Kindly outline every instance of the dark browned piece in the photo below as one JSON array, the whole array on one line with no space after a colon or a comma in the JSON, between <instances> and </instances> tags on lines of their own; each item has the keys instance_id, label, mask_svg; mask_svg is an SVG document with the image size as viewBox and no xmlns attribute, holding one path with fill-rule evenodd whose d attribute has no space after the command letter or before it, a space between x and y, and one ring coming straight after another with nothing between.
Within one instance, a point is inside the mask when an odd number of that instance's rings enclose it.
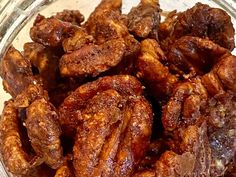
<instances>
[{"instance_id":1,"label":"dark browned piece","mask_svg":"<svg viewBox=\"0 0 236 177\"><path fill-rule=\"evenodd\" d=\"M167 51L170 45L177 39L183 36L196 36L204 38L208 38L221 46L230 50L233 50L235 46L234 39L234 33L235 33L232 22L231 23L231 18L224 10L216 8L212 8L206 4L197 3L196 5L189 9L184 12L178 14L176 19L172 16L163 24L167 23L167 25L161 25L159 32L162 33L170 32L167 38L160 42L162 47ZM170 23L171 19L175 22Z\"/></svg>"},{"instance_id":2,"label":"dark browned piece","mask_svg":"<svg viewBox=\"0 0 236 177\"><path fill-rule=\"evenodd\" d=\"M61 59L60 62L60 71L62 76L78 77L82 78L90 76L95 77L101 73L106 71L113 67L114 67L119 64L123 57L125 50L125 45L123 39L114 39L109 41L108 41L100 45L90 44L92 45L87 45L78 50L75 51L69 54L65 54Z\"/></svg>"},{"instance_id":3,"label":"dark browned piece","mask_svg":"<svg viewBox=\"0 0 236 177\"><path fill-rule=\"evenodd\" d=\"M178 134L174 130L192 125L197 125L205 120L207 124L207 132L210 151L210 161L205 164L210 164L209 175L222 176L230 163L235 158L236 148L235 144L236 134L236 121L235 117L236 113L235 111L236 93L235 87L236 83L236 78L234 74L236 71L236 57L232 55L226 55L219 59L219 62L215 65L211 71L203 76L181 84L174 89L173 95L164 108L162 116L162 121L166 131L174 131L174 135Z\"/></svg>"},{"instance_id":4,"label":"dark browned piece","mask_svg":"<svg viewBox=\"0 0 236 177\"><path fill-rule=\"evenodd\" d=\"M82 28L78 28L72 36L64 40L62 43L63 48L66 53L70 53L76 50L78 50L83 47L83 46L87 44L95 42L94 41L94 40L93 36L87 34L87 32Z\"/></svg>"},{"instance_id":5,"label":"dark browned piece","mask_svg":"<svg viewBox=\"0 0 236 177\"><path fill-rule=\"evenodd\" d=\"M66 99L59 109L61 124L67 132L71 134L68 130L77 129L76 141L74 147L74 161L73 161L77 176L99 176L102 174L115 176L130 176L133 172L134 168L144 155L149 142L150 134L151 136L152 115L151 108L149 104L142 95L142 88L139 82L134 77L126 75L118 75L116 76L109 76L98 79L98 80L81 86Z\"/></svg>"},{"instance_id":6,"label":"dark browned piece","mask_svg":"<svg viewBox=\"0 0 236 177\"><path fill-rule=\"evenodd\" d=\"M126 49L122 63L118 67L116 70L122 70L119 72L114 72L117 73L131 73L133 68L133 60L135 60L139 51L139 42L131 35L130 35L125 23L121 14L121 7L122 1L120 0L115 1L111 0L103 0L97 7L93 13L90 16L85 25L86 29L90 35L91 34L96 40L96 43L100 44L112 39L123 38L125 42Z\"/></svg>"},{"instance_id":7,"label":"dark browned piece","mask_svg":"<svg viewBox=\"0 0 236 177\"><path fill-rule=\"evenodd\" d=\"M30 85L29 85L27 89L26 89L18 95L16 97L14 100L14 106L17 108L26 108L33 102L38 99L43 98L46 100L49 100L47 91L45 91L41 85L36 84L32 84Z\"/></svg>"},{"instance_id":8,"label":"dark browned piece","mask_svg":"<svg viewBox=\"0 0 236 177\"><path fill-rule=\"evenodd\" d=\"M175 176L187 176L191 177L198 176L210 176L211 152L208 141L206 124L205 122L199 125L189 126L185 128L180 129L175 132L175 136L180 136L176 140L177 145L180 152L177 153L173 151L166 151L156 163L155 171L157 175L164 177Z\"/></svg>"},{"instance_id":9,"label":"dark browned piece","mask_svg":"<svg viewBox=\"0 0 236 177\"><path fill-rule=\"evenodd\" d=\"M186 81L188 82L181 83L178 85L176 87L173 91L172 96L167 103L163 109L162 117L162 121L163 125L165 128L165 130L171 131L175 129L175 128L182 127L185 125L194 124L201 118L201 108L204 107L208 98L208 94L206 89L205 88L202 84L200 78L196 78L191 81L191 82Z\"/></svg>"},{"instance_id":10,"label":"dark browned piece","mask_svg":"<svg viewBox=\"0 0 236 177\"><path fill-rule=\"evenodd\" d=\"M158 176L162 177L183 176L187 176L191 177L198 176L210 176L211 151L209 145L207 133L207 126L205 121L202 124L185 127L180 128L174 132L173 136L174 140L175 150L170 149L164 152L161 156L159 160L157 160L153 168L147 169L139 172L134 175L136 177L149 177Z\"/></svg>"},{"instance_id":11,"label":"dark browned piece","mask_svg":"<svg viewBox=\"0 0 236 177\"><path fill-rule=\"evenodd\" d=\"M223 94L219 94L210 99L206 111L207 118L208 124L208 134L211 151L211 174L215 176L223 176L225 172L232 164L229 163L235 163L236 151L236 117L235 119L236 113L235 111L236 107L236 98L235 94L229 93L225 93Z\"/></svg>"},{"instance_id":12,"label":"dark browned piece","mask_svg":"<svg viewBox=\"0 0 236 177\"><path fill-rule=\"evenodd\" d=\"M189 125L191 126L184 125L180 128L175 129L172 135L174 139L176 145L174 152L168 152L164 153L160 159L156 164L157 174L163 174L160 176L177 176L183 173L188 173L188 176L212 176L210 175L219 176L223 176L230 163L234 160L236 151L235 138L236 140L236 129L235 108L236 110L235 101L235 94L229 93L219 93L213 97L208 100L205 108L201 110L201 115L198 115L201 117L195 125ZM198 137L198 140L195 140L195 137ZM199 128L199 123L202 124ZM182 155L176 155L175 153L180 154ZM187 129L183 128L187 126ZM179 160L176 162L177 158Z\"/></svg>"},{"instance_id":13,"label":"dark browned piece","mask_svg":"<svg viewBox=\"0 0 236 177\"><path fill-rule=\"evenodd\" d=\"M147 39L141 42L141 50L136 64L137 72L136 76L142 80L143 80L151 94L157 98L163 100L167 98L167 96L170 96L172 92L174 85L178 82L178 78L170 73L168 67L163 64L166 60L166 58L158 43L153 39Z\"/></svg>"},{"instance_id":14,"label":"dark browned piece","mask_svg":"<svg viewBox=\"0 0 236 177\"><path fill-rule=\"evenodd\" d=\"M74 25L78 25L79 27L84 20L84 17L80 12L79 10L63 10L62 12L58 12L54 17L60 20L65 22L69 22L73 24Z\"/></svg>"},{"instance_id":15,"label":"dark browned piece","mask_svg":"<svg viewBox=\"0 0 236 177\"><path fill-rule=\"evenodd\" d=\"M14 97L15 97L28 87L28 85L36 81L33 77L33 73L32 73L30 61L24 58L21 53L14 48L15 47L10 47L6 54L5 55L2 59L0 65L0 73L3 80L4 89Z\"/></svg>"},{"instance_id":16,"label":"dark browned piece","mask_svg":"<svg viewBox=\"0 0 236 177\"><path fill-rule=\"evenodd\" d=\"M127 16L128 20L128 28L131 33L140 38L152 38L158 40L158 31L160 20L160 11L159 1L157 0L141 0L141 1L137 7L133 7Z\"/></svg>"},{"instance_id":17,"label":"dark browned piece","mask_svg":"<svg viewBox=\"0 0 236 177\"><path fill-rule=\"evenodd\" d=\"M235 76L236 70L236 56L232 55L225 55L227 56L223 56L213 69L209 74L210 74L214 75L216 79L213 80L218 80L219 85L221 85L224 90L229 90L235 93L236 93L236 74ZM207 86L206 87L211 84L213 85L212 80L211 82L209 78L208 80L210 82L203 83ZM204 77L207 78L207 76Z\"/></svg>"},{"instance_id":18,"label":"dark browned piece","mask_svg":"<svg viewBox=\"0 0 236 177\"><path fill-rule=\"evenodd\" d=\"M21 177L53 177L55 174L55 170L52 169L45 164L43 164L41 165L36 167L30 170L29 171L29 172L24 175L19 176Z\"/></svg>"},{"instance_id":19,"label":"dark browned piece","mask_svg":"<svg viewBox=\"0 0 236 177\"><path fill-rule=\"evenodd\" d=\"M26 110L27 112L27 117L25 122L29 138L32 146L38 156L42 157L46 164L50 166L51 168L56 169L60 167L61 166L63 162L62 158L63 156L62 151L62 147L60 141L61 130L60 127L57 113L53 105L52 105L47 101L43 98L35 100Z\"/></svg>"},{"instance_id":20,"label":"dark browned piece","mask_svg":"<svg viewBox=\"0 0 236 177\"><path fill-rule=\"evenodd\" d=\"M57 85L57 79L59 76L59 66L60 53L56 49L52 49L48 47L46 47L41 44L33 42L29 42L31 43L25 43L24 46L24 57L28 59L32 64L39 72L39 76L41 77L43 84L43 85L46 90L50 90L56 87Z\"/></svg>"},{"instance_id":21,"label":"dark browned piece","mask_svg":"<svg viewBox=\"0 0 236 177\"><path fill-rule=\"evenodd\" d=\"M1 145L0 147L3 160L4 163L6 167L11 173L21 175L21 174L25 174L32 168L39 165L43 162L41 159L36 156L35 157L31 157L28 153L24 151L22 147L22 143L19 128L20 120L18 116L18 110L15 108L12 100L11 100L7 102L6 101L5 106L0 121L0 139Z\"/></svg>"},{"instance_id":22,"label":"dark browned piece","mask_svg":"<svg viewBox=\"0 0 236 177\"><path fill-rule=\"evenodd\" d=\"M203 39L198 37L184 36L174 42L174 43L169 49L168 55L167 56L167 60L169 64L169 68L170 68L172 72L176 73L184 77L185 78L189 78L193 77L197 75L202 75L208 73L219 60L224 55L230 54L230 52L226 49L222 47L207 39Z\"/></svg>"},{"instance_id":23,"label":"dark browned piece","mask_svg":"<svg viewBox=\"0 0 236 177\"><path fill-rule=\"evenodd\" d=\"M46 18L44 16L38 15L38 16L35 21L33 27L31 27L30 32L30 36L33 41L44 45L45 46L56 47L61 46L63 40L73 34L78 27L68 22L64 22L54 17Z\"/></svg>"},{"instance_id":24,"label":"dark browned piece","mask_svg":"<svg viewBox=\"0 0 236 177\"><path fill-rule=\"evenodd\" d=\"M117 1L111 0L102 0L98 6L96 8L91 14L88 20L86 21L85 26L88 33L95 37L98 43L102 43L112 38L117 38L121 37L125 33L127 33L127 29L125 25L122 23L120 14L121 10L122 1L120 0L115 0Z\"/></svg>"},{"instance_id":25,"label":"dark browned piece","mask_svg":"<svg viewBox=\"0 0 236 177\"><path fill-rule=\"evenodd\" d=\"M174 28L173 28L175 24L177 21L177 17L178 15L177 10L172 10L174 11L169 12L166 16L165 20L159 24L158 32L159 42L160 40L163 48L165 45L167 50L168 45L167 45L170 39L168 41L167 38L168 37L172 34Z\"/></svg>"},{"instance_id":26,"label":"dark browned piece","mask_svg":"<svg viewBox=\"0 0 236 177\"><path fill-rule=\"evenodd\" d=\"M172 130L179 126L179 123L181 127L186 124L195 124L201 117L201 109L205 110L205 106L206 102L209 98L213 97L217 94L222 93L230 91L231 92L236 93L236 78L234 73L236 72L236 57L232 55L227 56L223 56L217 64L213 68L210 72L206 74L201 78L195 78L191 81L186 82L181 84L175 88L171 97L164 109L162 117L164 127L168 130Z\"/></svg>"}]
</instances>

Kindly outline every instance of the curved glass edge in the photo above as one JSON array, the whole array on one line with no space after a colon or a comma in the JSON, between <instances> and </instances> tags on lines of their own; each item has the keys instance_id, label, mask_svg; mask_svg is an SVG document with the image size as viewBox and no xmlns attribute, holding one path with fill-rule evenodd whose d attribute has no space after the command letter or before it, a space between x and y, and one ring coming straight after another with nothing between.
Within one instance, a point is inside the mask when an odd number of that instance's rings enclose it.
<instances>
[{"instance_id":1,"label":"curved glass edge","mask_svg":"<svg viewBox=\"0 0 236 177\"><path fill-rule=\"evenodd\" d=\"M34 14L47 5L57 0L26 0L28 1L22 0L14 0L12 1L5 1L1 2L0 11L0 58L2 58L5 52L10 45L13 41L15 37L28 21L33 15Z\"/></svg>"}]
</instances>

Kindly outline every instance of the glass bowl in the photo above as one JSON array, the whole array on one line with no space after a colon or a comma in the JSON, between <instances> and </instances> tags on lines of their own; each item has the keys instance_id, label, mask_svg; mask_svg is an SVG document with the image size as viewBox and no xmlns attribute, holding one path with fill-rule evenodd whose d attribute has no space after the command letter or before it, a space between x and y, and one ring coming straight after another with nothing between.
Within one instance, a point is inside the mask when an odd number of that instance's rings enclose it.
<instances>
[{"instance_id":1,"label":"glass bowl","mask_svg":"<svg viewBox=\"0 0 236 177\"><path fill-rule=\"evenodd\" d=\"M101 0L35 0L0 0L0 60L4 54L8 47L12 44L16 48L21 51L24 43L31 41L29 35L29 30L32 25L36 15L39 13L47 17L65 9L79 9L86 19L98 4ZM176 9L179 11L182 11L193 6L197 2L208 4L213 7L221 8L228 12L234 25L235 30L236 28L236 1L234 0L172 0L159 0L162 9L167 12ZM136 6L139 2L139 0L123 0L122 12L127 14L132 6ZM4 102L10 98L10 95L6 93L3 89L2 84L0 84L0 112L2 112ZM5 170L4 165L0 164L0 176L5 177L12 176ZM234 50L232 54L236 54L236 50ZM0 82L2 82L1 78Z\"/></svg>"}]
</instances>

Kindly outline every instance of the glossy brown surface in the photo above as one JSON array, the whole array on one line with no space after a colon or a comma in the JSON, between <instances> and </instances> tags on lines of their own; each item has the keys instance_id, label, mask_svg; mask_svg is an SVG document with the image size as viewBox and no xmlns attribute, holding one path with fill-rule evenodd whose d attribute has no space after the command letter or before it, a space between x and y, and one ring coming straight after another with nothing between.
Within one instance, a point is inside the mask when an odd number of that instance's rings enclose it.
<instances>
[{"instance_id":1,"label":"glossy brown surface","mask_svg":"<svg viewBox=\"0 0 236 177\"><path fill-rule=\"evenodd\" d=\"M62 21L69 22L75 25L81 25L81 24L84 20L84 16L81 14L79 10L64 10L61 12L56 13L56 15L54 17Z\"/></svg>"},{"instance_id":2,"label":"glossy brown surface","mask_svg":"<svg viewBox=\"0 0 236 177\"><path fill-rule=\"evenodd\" d=\"M174 42L174 43L170 48L167 56L167 60L172 71L172 72L179 73L177 74L182 75L186 78L190 78L196 75L202 75L210 71L215 64L220 60L223 55L226 55L230 53L228 50L220 46L209 40L200 38L198 37L184 36Z\"/></svg>"},{"instance_id":3,"label":"glossy brown surface","mask_svg":"<svg viewBox=\"0 0 236 177\"><path fill-rule=\"evenodd\" d=\"M85 93L80 93L86 90L89 85L85 85L78 88L77 92L78 96L82 94L92 94L84 108L82 107L76 110L77 114L81 110L80 124L77 128L77 132L75 144L73 149L74 155L74 165L77 176L99 176L102 174L106 176L130 176L132 173L135 167L143 156L148 144L151 133L152 117L151 108L148 102L140 95L129 95L125 96L124 90L119 90L119 88L115 88L115 84L119 80L125 84L125 82L132 84L132 80L134 83L137 82L128 76L113 76L102 80L96 81L92 84L101 87L96 89L97 93L93 93L89 90ZM114 85L114 86L110 86L105 83L101 85L100 83L110 80ZM66 101L61 109L65 115L67 110L63 110L65 105L69 106ZM73 98L68 96L67 100L71 100ZM90 90L92 85L89 86Z\"/></svg>"},{"instance_id":4,"label":"glossy brown surface","mask_svg":"<svg viewBox=\"0 0 236 177\"><path fill-rule=\"evenodd\" d=\"M0 125L0 129L1 149L2 157L7 169L11 172L15 174L23 174L25 173L31 168L30 159L29 155L22 149L22 142L20 136L19 127L20 121L18 117L18 111L13 105L13 101L11 100L7 102L6 103L1 118Z\"/></svg>"},{"instance_id":5,"label":"glossy brown surface","mask_svg":"<svg viewBox=\"0 0 236 177\"><path fill-rule=\"evenodd\" d=\"M0 73L3 80L3 83L4 89L14 97L15 97L28 87L28 85L34 82L33 74L32 71L30 61L24 58L21 53L14 48L15 47L10 47L8 51L4 57L1 61L0 67Z\"/></svg>"},{"instance_id":6,"label":"glossy brown surface","mask_svg":"<svg viewBox=\"0 0 236 177\"><path fill-rule=\"evenodd\" d=\"M75 32L71 37L67 38L64 40L63 41L62 46L63 44L63 48L66 53L70 53L81 48L85 45L91 43L95 42L94 41L94 40L93 36L87 34L87 32L82 28L78 28Z\"/></svg>"},{"instance_id":7,"label":"glossy brown surface","mask_svg":"<svg viewBox=\"0 0 236 177\"><path fill-rule=\"evenodd\" d=\"M101 92L105 90L112 89L117 91L123 95L128 97L130 95L141 95L143 91L140 82L137 81L134 77L127 75L118 75L116 76L109 76L103 77L93 82L90 82L84 85L83 85L74 91L70 96L66 98L59 108L61 126L65 129L64 132L70 134L75 131L77 126L81 121L81 111L77 111L86 106L88 100L95 96L97 92Z\"/></svg>"},{"instance_id":8,"label":"glossy brown surface","mask_svg":"<svg viewBox=\"0 0 236 177\"><path fill-rule=\"evenodd\" d=\"M56 47L61 45L62 41L67 37L68 37L70 32L71 34L76 28L76 26L74 26L70 23L68 22L64 22L54 17L48 18L43 17L45 16L38 15L34 23L33 27L31 27L30 31L30 35L31 39L35 42L40 43L46 46Z\"/></svg>"},{"instance_id":9,"label":"glossy brown surface","mask_svg":"<svg viewBox=\"0 0 236 177\"><path fill-rule=\"evenodd\" d=\"M152 39L146 39L141 42L141 50L136 64L137 72L136 76L145 82L148 89L151 93L154 96L158 99L160 98L164 100L167 97L171 94L174 86L178 81L178 77L170 73L169 68L163 64L165 62L166 58L164 53L157 42L158 41L156 41Z\"/></svg>"},{"instance_id":10,"label":"glossy brown surface","mask_svg":"<svg viewBox=\"0 0 236 177\"><path fill-rule=\"evenodd\" d=\"M61 130L58 120L58 116L55 108L48 102L45 99L41 98L43 99L38 99L33 102L30 105L26 110L26 113L27 117L26 122L25 122L31 144L37 155L43 158L46 164L50 166L51 168L56 169L61 166L62 162L62 148L60 140Z\"/></svg>"},{"instance_id":11,"label":"glossy brown surface","mask_svg":"<svg viewBox=\"0 0 236 177\"><path fill-rule=\"evenodd\" d=\"M28 43L24 44L24 57L28 59L31 63L37 70L38 71L43 83L44 88L48 90L50 90L56 87L57 81L56 83L59 73L59 67L58 67L60 56L60 52L55 49L43 46L42 44L31 42L32 43Z\"/></svg>"},{"instance_id":12,"label":"glossy brown surface","mask_svg":"<svg viewBox=\"0 0 236 177\"><path fill-rule=\"evenodd\" d=\"M141 0L141 1L137 7L134 7L132 8L127 16L128 20L128 28L131 33L140 38L148 38L146 37L152 38L158 40L158 28L160 21L160 8L158 0Z\"/></svg>"},{"instance_id":13,"label":"glossy brown surface","mask_svg":"<svg viewBox=\"0 0 236 177\"><path fill-rule=\"evenodd\" d=\"M90 44L92 45L86 45L78 50L75 51L69 54L64 54L60 61L60 72L62 76L73 77L81 77L81 78L90 76L95 77L101 73L106 71L111 68L116 66L122 59L123 55L125 51L125 45L123 40L122 39L119 39L115 40L111 40L104 43L100 45Z\"/></svg>"},{"instance_id":14,"label":"glossy brown surface","mask_svg":"<svg viewBox=\"0 0 236 177\"><path fill-rule=\"evenodd\" d=\"M234 33L235 31L232 24L230 16L224 11L220 9L216 8L212 8L205 4L198 3L191 8L174 16L173 15L162 24L159 32L165 34L162 36L166 36L166 33L169 33L165 39L161 43L164 49L168 49L169 45L170 45L177 39L183 36L195 36L203 38L208 38L221 46L230 50L233 50L235 46L234 41Z\"/></svg>"}]
</instances>

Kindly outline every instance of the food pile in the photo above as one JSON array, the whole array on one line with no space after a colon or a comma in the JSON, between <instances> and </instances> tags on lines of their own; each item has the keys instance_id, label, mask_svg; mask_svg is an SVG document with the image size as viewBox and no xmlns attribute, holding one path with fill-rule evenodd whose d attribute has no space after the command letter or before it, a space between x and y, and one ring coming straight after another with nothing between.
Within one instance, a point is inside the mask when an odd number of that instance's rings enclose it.
<instances>
[{"instance_id":1,"label":"food pile","mask_svg":"<svg viewBox=\"0 0 236 177\"><path fill-rule=\"evenodd\" d=\"M170 12L163 22L160 22L162 11L157 0L143 0L127 14L121 14L121 0L102 0L85 23L84 16L77 10L66 10L48 18L38 15L30 31L31 42L24 44L24 49L21 53L12 46L1 60L0 71L5 91L11 94L12 98L6 102L0 121L0 150L5 168L15 176L26 177L91 177L95 176L112 177L163 177L234 176L236 172L236 59L231 53L235 46L234 41L235 32L229 15L223 10L199 3L184 12Z\"/></svg>"}]
</instances>

